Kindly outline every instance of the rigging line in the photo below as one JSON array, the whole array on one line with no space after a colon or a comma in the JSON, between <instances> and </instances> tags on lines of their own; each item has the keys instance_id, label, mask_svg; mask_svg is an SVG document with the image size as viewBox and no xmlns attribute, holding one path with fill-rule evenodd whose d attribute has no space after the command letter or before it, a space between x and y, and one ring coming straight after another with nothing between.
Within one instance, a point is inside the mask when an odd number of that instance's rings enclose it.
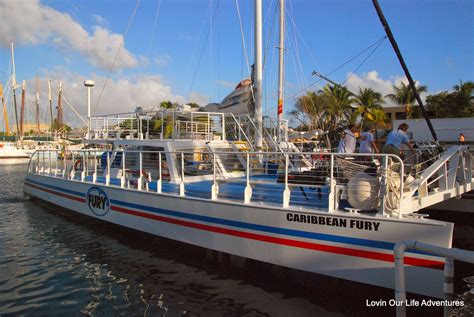
<instances>
[{"instance_id":1,"label":"rigging line","mask_svg":"<svg viewBox=\"0 0 474 317\"><path fill-rule=\"evenodd\" d=\"M117 60L120 52L124 44L125 38L130 28L137 11L141 0L136 0L136 5L129 19L128 24L122 36L122 38L111 67L108 73L108 75L99 95L95 108L98 109L103 93L109 81Z\"/></svg>"},{"instance_id":2,"label":"rigging line","mask_svg":"<svg viewBox=\"0 0 474 317\"><path fill-rule=\"evenodd\" d=\"M355 73L369 58L373 55L378 48L379 47L382 45L383 41L381 41L370 53L350 74L344 81L340 83L340 86L344 85Z\"/></svg>"},{"instance_id":3,"label":"rigging line","mask_svg":"<svg viewBox=\"0 0 474 317\"><path fill-rule=\"evenodd\" d=\"M388 37L384 36L383 37L379 39L349 59L326 74L325 73L325 77L330 75L344 66L368 50L372 47L378 44L380 45L380 44ZM297 92L297 93L292 96L294 99L297 95L311 87L322 81L322 79L318 79L313 82Z\"/></svg>"},{"instance_id":4,"label":"rigging line","mask_svg":"<svg viewBox=\"0 0 474 317\"><path fill-rule=\"evenodd\" d=\"M293 15L293 11L289 12L288 13L288 17L291 21L294 27L295 33L297 35L300 37L306 49L314 64L316 69L319 69L319 66L307 43L304 38L302 34L298 28ZM291 4L292 8L294 7Z\"/></svg>"},{"instance_id":5,"label":"rigging line","mask_svg":"<svg viewBox=\"0 0 474 317\"><path fill-rule=\"evenodd\" d=\"M61 93L62 100L69 106L82 122L87 125L88 123L79 113L75 108L68 100L65 96L64 91L64 89ZM53 87L59 94L59 89L52 85L52 89Z\"/></svg>"},{"instance_id":6,"label":"rigging line","mask_svg":"<svg viewBox=\"0 0 474 317\"><path fill-rule=\"evenodd\" d=\"M235 0L235 3L238 17L239 21L241 35L242 45L245 55L246 65L247 63L247 68L249 76L250 78L251 73L249 60L245 43L245 37L244 35L242 21L238 3L238 0Z\"/></svg>"},{"instance_id":7,"label":"rigging line","mask_svg":"<svg viewBox=\"0 0 474 317\"><path fill-rule=\"evenodd\" d=\"M275 10L272 21L269 34L268 33L268 38L265 49L264 50L264 57L262 65L262 68L265 69L266 63L267 55L269 51L269 46L271 37L275 29L276 29L275 26L276 17L278 13L278 7L279 6L275 5Z\"/></svg>"},{"instance_id":8,"label":"rigging line","mask_svg":"<svg viewBox=\"0 0 474 317\"><path fill-rule=\"evenodd\" d=\"M210 8L210 3L209 2L203 17L201 20L202 21L199 30L198 35L195 41L194 42L193 51L192 49L191 57L189 60L188 65L188 69L190 69L193 64L195 57L198 45L198 43L200 43L201 36L203 31L205 22L206 22L209 14Z\"/></svg>"},{"instance_id":9,"label":"rigging line","mask_svg":"<svg viewBox=\"0 0 474 317\"><path fill-rule=\"evenodd\" d=\"M151 53L153 46L155 38L155 34L158 22L158 18L160 10L161 4L161 0L157 0L157 6L155 14L153 26L148 49L147 56L148 54L148 59L145 66L145 75L148 75L149 73ZM137 103L139 106L141 87L142 89L142 82L140 81L138 83L137 95L136 97Z\"/></svg>"},{"instance_id":10,"label":"rigging line","mask_svg":"<svg viewBox=\"0 0 474 317\"><path fill-rule=\"evenodd\" d=\"M198 65L197 65L195 73L194 73L190 88L187 95L186 102L188 102L191 94L192 89L194 85L197 75L202 59L205 49L206 45L204 44L202 48L200 56L199 55ZM204 43L208 40L210 32L210 29L209 29L204 40ZM213 16L217 11L218 10L214 11ZM213 18L212 16L211 19Z\"/></svg>"},{"instance_id":11,"label":"rigging line","mask_svg":"<svg viewBox=\"0 0 474 317\"><path fill-rule=\"evenodd\" d=\"M380 46L383 41L387 39L387 36L384 36L378 40L370 45L366 48L351 58L325 75L326 76L328 76L335 72L358 57L367 51L372 47L376 45L378 46L376 47Z\"/></svg>"}]
</instances>

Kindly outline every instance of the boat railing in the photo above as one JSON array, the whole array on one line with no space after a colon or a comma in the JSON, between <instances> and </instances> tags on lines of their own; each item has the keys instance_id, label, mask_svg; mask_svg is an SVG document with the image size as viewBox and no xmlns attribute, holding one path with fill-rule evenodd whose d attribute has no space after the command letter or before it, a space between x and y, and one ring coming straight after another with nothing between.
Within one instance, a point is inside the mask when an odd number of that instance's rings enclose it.
<instances>
[{"instance_id":1,"label":"boat railing","mask_svg":"<svg viewBox=\"0 0 474 317\"><path fill-rule=\"evenodd\" d=\"M62 150L37 150L32 157L28 169L29 173L61 178L74 181L175 195L217 200L228 200L306 210L333 211L348 211L356 213L360 211L370 211L381 216L398 217L402 216L400 200L403 192L403 182L404 164L398 156L386 154L375 155L361 154L315 153L248 152L195 150L167 152L163 151L147 151L91 149L71 151L69 156L62 158ZM311 160L314 167L310 170L298 168L298 160Z\"/></svg>"}]
</instances>

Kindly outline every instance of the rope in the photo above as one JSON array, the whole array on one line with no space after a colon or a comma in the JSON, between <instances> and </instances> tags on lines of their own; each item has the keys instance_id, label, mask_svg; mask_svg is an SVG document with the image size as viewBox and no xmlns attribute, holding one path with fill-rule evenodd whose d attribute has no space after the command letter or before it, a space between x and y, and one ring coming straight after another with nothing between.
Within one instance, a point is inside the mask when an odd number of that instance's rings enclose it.
<instances>
[{"instance_id":1,"label":"rope","mask_svg":"<svg viewBox=\"0 0 474 317\"><path fill-rule=\"evenodd\" d=\"M245 58L249 75L249 77L251 73L250 69L250 65L246 47L245 42L245 34L244 36L242 21L238 3L238 0L235 0L235 3L238 17L239 21L240 30L241 34L242 46L245 54Z\"/></svg>"},{"instance_id":2,"label":"rope","mask_svg":"<svg viewBox=\"0 0 474 317\"><path fill-rule=\"evenodd\" d=\"M160 9L161 5L161 0L157 0L157 6L154 19L153 27L147 54L148 55L148 59L146 63L145 72L145 74L149 74L151 51L153 46L157 24ZM139 101L140 97L141 88L142 86L141 81L139 81L138 86L136 100Z\"/></svg>"},{"instance_id":3,"label":"rope","mask_svg":"<svg viewBox=\"0 0 474 317\"><path fill-rule=\"evenodd\" d=\"M134 18L138 8L141 0L136 0L136 5L129 19L128 24L124 33L123 34L121 42L119 48L118 48L111 68L108 73L106 80L99 95L96 105L95 106L97 110L103 94L103 93L110 79L111 75L112 72L115 66L117 59L122 48L124 44L125 38L129 30Z\"/></svg>"}]
</instances>

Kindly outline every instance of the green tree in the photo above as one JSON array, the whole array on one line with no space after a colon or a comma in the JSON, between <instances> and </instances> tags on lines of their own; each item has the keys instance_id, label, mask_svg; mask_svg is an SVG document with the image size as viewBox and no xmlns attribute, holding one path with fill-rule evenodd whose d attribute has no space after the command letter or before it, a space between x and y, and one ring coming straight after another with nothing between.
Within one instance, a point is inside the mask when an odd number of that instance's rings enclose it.
<instances>
[{"instance_id":1,"label":"green tree","mask_svg":"<svg viewBox=\"0 0 474 317\"><path fill-rule=\"evenodd\" d=\"M370 88L365 88L363 89L359 88L359 93L353 97L354 105L357 107L353 113L353 117L352 121L355 121L360 115L361 119L361 125L365 125L368 123L372 123L377 124L386 122L388 118L385 112L382 107L383 103L385 102L381 94L382 93L377 92Z\"/></svg>"},{"instance_id":2,"label":"green tree","mask_svg":"<svg viewBox=\"0 0 474 317\"><path fill-rule=\"evenodd\" d=\"M470 81L464 83L460 81L459 85L455 85L452 92L443 91L437 94L428 96L426 100L429 111L433 116L437 118L460 117L470 117L474 115L474 83Z\"/></svg>"},{"instance_id":3,"label":"green tree","mask_svg":"<svg viewBox=\"0 0 474 317\"><path fill-rule=\"evenodd\" d=\"M399 87L393 86L394 94L387 94L386 97L399 105L405 106L405 109L407 114L407 118L413 118L413 106L416 99L414 94L410 86L402 82ZM418 85L415 87L418 93L425 92L427 91L427 86L420 86Z\"/></svg>"}]
</instances>

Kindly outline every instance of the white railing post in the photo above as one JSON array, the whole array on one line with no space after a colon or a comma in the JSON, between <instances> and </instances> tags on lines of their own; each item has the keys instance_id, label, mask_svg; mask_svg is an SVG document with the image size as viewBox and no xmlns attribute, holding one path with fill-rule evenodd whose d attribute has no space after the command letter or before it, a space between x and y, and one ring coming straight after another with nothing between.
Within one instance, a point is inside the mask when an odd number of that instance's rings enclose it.
<instances>
[{"instance_id":1,"label":"white railing post","mask_svg":"<svg viewBox=\"0 0 474 317\"><path fill-rule=\"evenodd\" d=\"M45 152L46 151L42 150L42 162L41 173L44 174L45 172Z\"/></svg>"},{"instance_id":2,"label":"white railing post","mask_svg":"<svg viewBox=\"0 0 474 317\"><path fill-rule=\"evenodd\" d=\"M82 170L80 176L81 182L84 182L85 178L85 174L86 164L85 152L82 152Z\"/></svg>"},{"instance_id":3,"label":"white railing post","mask_svg":"<svg viewBox=\"0 0 474 317\"><path fill-rule=\"evenodd\" d=\"M244 193L244 203L246 203L246 204L251 202L252 192L252 188L250 184L250 157L248 151L246 154L246 185Z\"/></svg>"},{"instance_id":4,"label":"white railing post","mask_svg":"<svg viewBox=\"0 0 474 317\"><path fill-rule=\"evenodd\" d=\"M288 185L288 171L289 163L288 161L289 157L288 153L285 153L285 189L283 193L283 208L287 208L288 207L290 202L290 198L291 192ZM268 166L268 162L267 160L267 164Z\"/></svg>"},{"instance_id":5,"label":"white railing post","mask_svg":"<svg viewBox=\"0 0 474 317\"><path fill-rule=\"evenodd\" d=\"M106 164L106 169L105 184L107 187L110 183L110 152L108 148L107 149Z\"/></svg>"},{"instance_id":6,"label":"white railing post","mask_svg":"<svg viewBox=\"0 0 474 317\"><path fill-rule=\"evenodd\" d=\"M137 182L137 188L138 190L142 190L143 180L143 176L142 178L143 170L142 153L140 150L139 155L139 176Z\"/></svg>"},{"instance_id":7,"label":"white railing post","mask_svg":"<svg viewBox=\"0 0 474 317\"><path fill-rule=\"evenodd\" d=\"M64 152L63 159L63 163L62 178L66 178L67 162L67 154L65 150Z\"/></svg>"},{"instance_id":8,"label":"white railing post","mask_svg":"<svg viewBox=\"0 0 474 317\"><path fill-rule=\"evenodd\" d=\"M179 194L180 196L184 196L185 194L185 186L184 181L185 183L184 176L185 178L184 167L184 154L182 151L181 156L181 181L179 187Z\"/></svg>"},{"instance_id":9,"label":"white railing post","mask_svg":"<svg viewBox=\"0 0 474 317\"><path fill-rule=\"evenodd\" d=\"M48 166L48 175L51 175L52 165L51 154L51 150L48 150L49 163Z\"/></svg>"},{"instance_id":10,"label":"white railing post","mask_svg":"<svg viewBox=\"0 0 474 317\"><path fill-rule=\"evenodd\" d=\"M75 156L73 151L72 154L72 165L71 170L69 176L71 180L73 180L75 176Z\"/></svg>"},{"instance_id":11,"label":"white railing post","mask_svg":"<svg viewBox=\"0 0 474 317\"><path fill-rule=\"evenodd\" d=\"M384 217L386 216L385 206L386 207L387 188L388 172L388 161L389 157L385 155L382 158L383 169L382 171L381 190L380 188L381 205L381 211L377 214Z\"/></svg>"},{"instance_id":12,"label":"white railing post","mask_svg":"<svg viewBox=\"0 0 474 317\"><path fill-rule=\"evenodd\" d=\"M402 217L402 205L404 193L404 166L403 162L399 157L398 159L400 163L400 188L399 211L399 219L403 218Z\"/></svg>"},{"instance_id":13,"label":"white railing post","mask_svg":"<svg viewBox=\"0 0 474 317\"><path fill-rule=\"evenodd\" d=\"M58 150L55 150L55 157L56 155L55 166L54 177L57 177L58 168L59 152Z\"/></svg>"},{"instance_id":14,"label":"white railing post","mask_svg":"<svg viewBox=\"0 0 474 317\"><path fill-rule=\"evenodd\" d=\"M36 162L37 160L36 173L38 173L39 175L40 171L40 160L39 153L40 153L37 149L36 154Z\"/></svg>"},{"instance_id":15,"label":"white railing post","mask_svg":"<svg viewBox=\"0 0 474 317\"><path fill-rule=\"evenodd\" d=\"M92 177L92 182L95 184L97 180L97 163L98 165L97 158L97 154L95 151L94 156L94 171Z\"/></svg>"},{"instance_id":16,"label":"white railing post","mask_svg":"<svg viewBox=\"0 0 474 317\"><path fill-rule=\"evenodd\" d=\"M122 151L122 170L121 174L120 183L121 188L123 188L125 187L126 175L125 152L126 151Z\"/></svg>"},{"instance_id":17,"label":"white railing post","mask_svg":"<svg viewBox=\"0 0 474 317\"><path fill-rule=\"evenodd\" d=\"M162 154L163 153L159 152L159 176L157 182L157 192L160 193L162 192Z\"/></svg>"},{"instance_id":18,"label":"white railing post","mask_svg":"<svg viewBox=\"0 0 474 317\"><path fill-rule=\"evenodd\" d=\"M330 156L330 172L329 183L328 204L328 212L331 213L334 211L335 207L335 202L336 196L335 189L334 168L334 158L333 154L329 154Z\"/></svg>"},{"instance_id":19,"label":"white railing post","mask_svg":"<svg viewBox=\"0 0 474 317\"><path fill-rule=\"evenodd\" d=\"M212 154L213 156L213 184L211 188L211 198L212 200L216 200L218 196L218 186L216 176L216 159L214 151Z\"/></svg>"}]
</instances>

